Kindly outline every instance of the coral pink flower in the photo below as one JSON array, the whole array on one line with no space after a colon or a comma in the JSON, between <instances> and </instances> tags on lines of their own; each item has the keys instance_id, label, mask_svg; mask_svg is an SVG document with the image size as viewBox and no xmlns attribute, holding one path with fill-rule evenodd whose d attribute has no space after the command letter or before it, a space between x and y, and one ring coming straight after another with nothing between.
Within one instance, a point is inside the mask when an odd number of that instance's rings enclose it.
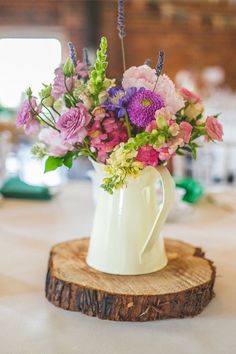
<instances>
[{"instance_id":1,"label":"coral pink flower","mask_svg":"<svg viewBox=\"0 0 236 354\"><path fill-rule=\"evenodd\" d=\"M150 68L148 65L143 65L141 66L137 66L139 67L133 66L131 67L124 72L122 83L123 88L126 90L131 87L134 87L139 88L143 87L150 90L153 90L156 80L155 70Z\"/></svg>"},{"instance_id":2,"label":"coral pink flower","mask_svg":"<svg viewBox=\"0 0 236 354\"><path fill-rule=\"evenodd\" d=\"M101 121L106 117L107 113L106 109L103 107L97 106L97 108L96 106L92 112L93 117L94 115L94 120L99 120Z\"/></svg>"},{"instance_id":3,"label":"coral pink flower","mask_svg":"<svg viewBox=\"0 0 236 354\"><path fill-rule=\"evenodd\" d=\"M170 113L174 114L184 106L184 102L182 97L177 93L174 83L170 80L168 76L164 74L165 75L160 75L155 89L155 93L159 94L163 99L165 103L165 107Z\"/></svg>"},{"instance_id":4,"label":"coral pink flower","mask_svg":"<svg viewBox=\"0 0 236 354\"><path fill-rule=\"evenodd\" d=\"M223 128L222 126L217 119L213 116L208 116L206 120L206 130L208 135L207 139L207 141L209 136L211 140L222 141L223 133Z\"/></svg>"},{"instance_id":5,"label":"coral pink flower","mask_svg":"<svg viewBox=\"0 0 236 354\"><path fill-rule=\"evenodd\" d=\"M171 157L175 155L175 152L168 148L169 147L164 147L159 149L158 150L159 156L159 160L164 161L168 161Z\"/></svg>"},{"instance_id":6,"label":"coral pink flower","mask_svg":"<svg viewBox=\"0 0 236 354\"><path fill-rule=\"evenodd\" d=\"M179 126L180 130L179 135L178 133L178 137L184 138L183 139L184 143L188 144L190 140L192 131L192 125L190 123L186 122L181 122Z\"/></svg>"},{"instance_id":7,"label":"coral pink flower","mask_svg":"<svg viewBox=\"0 0 236 354\"><path fill-rule=\"evenodd\" d=\"M91 117L88 112L84 105L80 103L75 107L70 109L62 115L60 117L56 125L56 126L61 132L61 134L64 140L69 143L72 144L78 143L83 141L87 134L87 131L85 127L87 126L89 122Z\"/></svg>"},{"instance_id":8,"label":"coral pink flower","mask_svg":"<svg viewBox=\"0 0 236 354\"><path fill-rule=\"evenodd\" d=\"M91 139L90 141L91 147L94 152L97 151L98 155L98 161L104 163L109 156L108 154L114 150L114 148L122 142L127 142L128 138L127 130L122 119L116 120L114 116L113 112L106 112L106 117L102 120L95 120L92 125L88 130L88 134Z\"/></svg>"},{"instance_id":9,"label":"coral pink flower","mask_svg":"<svg viewBox=\"0 0 236 354\"><path fill-rule=\"evenodd\" d=\"M166 107L164 107L160 109L155 112L155 117L157 118L159 116L163 116L166 120L168 122L172 121L176 119L175 115Z\"/></svg>"},{"instance_id":10,"label":"coral pink flower","mask_svg":"<svg viewBox=\"0 0 236 354\"><path fill-rule=\"evenodd\" d=\"M185 88L181 88L179 91L182 97L187 101L193 104L198 103L200 103L201 102L201 98L196 94L192 92Z\"/></svg>"},{"instance_id":11,"label":"coral pink flower","mask_svg":"<svg viewBox=\"0 0 236 354\"><path fill-rule=\"evenodd\" d=\"M16 122L16 126L19 127L24 127L24 130L27 135L36 133L39 129L40 128L40 124L37 118L36 119L36 114L40 112L41 108L37 105L35 96L34 98L33 96L30 100L26 100L21 107L21 108L17 115Z\"/></svg>"},{"instance_id":12,"label":"coral pink flower","mask_svg":"<svg viewBox=\"0 0 236 354\"><path fill-rule=\"evenodd\" d=\"M138 153L136 157L136 160L142 162L144 166L152 166L154 167L158 165L158 158L159 154L158 153L152 146L148 145L145 145L140 148L139 147Z\"/></svg>"},{"instance_id":13,"label":"coral pink flower","mask_svg":"<svg viewBox=\"0 0 236 354\"><path fill-rule=\"evenodd\" d=\"M47 146L47 150L49 154L57 157L64 156L67 152L72 150L73 146L70 144L64 141L64 140L59 132L53 129L45 128L44 127L39 134L39 141L43 142Z\"/></svg>"},{"instance_id":14,"label":"coral pink flower","mask_svg":"<svg viewBox=\"0 0 236 354\"><path fill-rule=\"evenodd\" d=\"M151 132L155 129L157 129L157 125L156 120L152 120L147 126L145 130L145 131L150 132Z\"/></svg>"}]
</instances>

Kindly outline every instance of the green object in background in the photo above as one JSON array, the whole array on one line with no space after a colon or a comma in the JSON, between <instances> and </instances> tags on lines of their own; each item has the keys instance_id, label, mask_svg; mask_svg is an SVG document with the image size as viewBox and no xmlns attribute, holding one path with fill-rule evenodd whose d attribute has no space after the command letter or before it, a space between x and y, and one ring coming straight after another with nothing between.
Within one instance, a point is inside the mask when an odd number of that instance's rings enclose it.
<instances>
[{"instance_id":1,"label":"green object in background","mask_svg":"<svg viewBox=\"0 0 236 354\"><path fill-rule=\"evenodd\" d=\"M204 188L201 183L191 178L178 178L180 179L175 179L176 186L185 190L186 192L182 199L187 202L193 204L197 202L204 194Z\"/></svg>"},{"instance_id":2,"label":"green object in background","mask_svg":"<svg viewBox=\"0 0 236 354\"><path fill-rule=\"evenodd\" d=\"M22 181L17 177L12 177L5 181L0 190L0 193L6 198L28 199L35 200L50 200L52 197L48 188L44 186L33 186L26 183Z\"/></svg>"}]
</instances>

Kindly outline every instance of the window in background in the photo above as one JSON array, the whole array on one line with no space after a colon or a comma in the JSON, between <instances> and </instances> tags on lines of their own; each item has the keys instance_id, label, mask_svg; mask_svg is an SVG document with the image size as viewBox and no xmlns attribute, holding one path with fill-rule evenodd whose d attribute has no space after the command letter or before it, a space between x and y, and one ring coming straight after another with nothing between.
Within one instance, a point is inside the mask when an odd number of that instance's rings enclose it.
<instances>
[{"instance_id":1,"label":"window in background","mask_svg":"<svg viewBox=\"0 0 236 354\"><path fill-rule=\"evenodd\" d=\"M23 94L30 85L34 93L37 93L41 89L42 83L49 84L53 79L55 68L60 65L62 53L61 43L56 38L4 38L0 40L0 105L11 108L16 108L21 102L23 98Z\"/></svg>"}]
</instances>

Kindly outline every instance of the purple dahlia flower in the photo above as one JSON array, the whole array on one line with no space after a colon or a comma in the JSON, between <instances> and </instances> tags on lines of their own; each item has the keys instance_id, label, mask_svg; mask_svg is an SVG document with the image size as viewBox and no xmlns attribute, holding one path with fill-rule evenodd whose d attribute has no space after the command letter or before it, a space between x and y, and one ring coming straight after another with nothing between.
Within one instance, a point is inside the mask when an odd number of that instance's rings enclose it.
<instances>
[{"instance_id":1,"label":"purple dahlia flower","mask_svg":"<svg viewBox=\"0 0 236 354\"><path fill-rule=\"evenodd\" d=\"M162 98L156 93L146 89L142 87L142 88L138 89L136 93L132 97L129 101L127 109L129 116L131 122L138 127L145 128L154 118L156 111L164 107L164 102Z\"/></svg>"},{"instance_id":2,"label":"purple dahlia flower","mask_svg":"<svg viewBox=\"0 0 236 354\"><path fill-rule=\"evenodd\" d=\"M124 117L126 112L126 108L132 96L133 96L137 89L132 87L127 90L126 93L123 88L119 87L111 87L108 91L108 98L103 104L108 110L113 111L117 113L117 117L120 118Z\"/></svg>"}]
</instances>

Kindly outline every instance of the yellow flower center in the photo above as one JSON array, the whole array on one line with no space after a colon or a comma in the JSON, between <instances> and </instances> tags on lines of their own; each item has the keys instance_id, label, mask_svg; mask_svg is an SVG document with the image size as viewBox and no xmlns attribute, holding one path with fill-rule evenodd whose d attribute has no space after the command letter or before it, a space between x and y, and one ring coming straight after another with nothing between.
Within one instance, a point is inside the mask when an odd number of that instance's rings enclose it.
<instances>
[{"instance_id":1,"label":"yellow flower center","mask_svg":"<svg viewBox=\"0 0 236 354\"><path fill-rule=\"evenodd\" d=\"M144 98L141 103L143 103L141 104L145 107L149 107L152 103L152 101L150 99Z\"/></svg>"}]
</instances>

